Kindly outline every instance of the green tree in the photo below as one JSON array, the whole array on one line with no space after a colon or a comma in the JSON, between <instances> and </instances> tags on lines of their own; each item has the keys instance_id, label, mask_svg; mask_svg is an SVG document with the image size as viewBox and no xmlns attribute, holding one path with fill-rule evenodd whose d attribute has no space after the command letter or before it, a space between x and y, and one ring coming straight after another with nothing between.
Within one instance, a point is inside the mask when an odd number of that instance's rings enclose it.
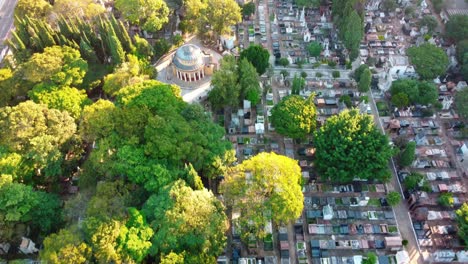
<instances>
[{"instance_id":1,"label":"green tree","mask_svg":"<svg viewBox=\"0 0 468 264\"><path fill-rule=\"evenodd\" d=\"M29 16L27 17L38 19L42 19L46 17L50 11L52 7L47 0L19 0L15 8L15 15L19 17L24 17Z\"/></svg>"},{"instance_id":2,"label":"green tree","mask_svg":"<svg viewBox=\"0 0 468 264\"><path fill-rule=\"evenodd\" d=\"M78 0L80 1L72 0L55 0L52 11L54 13L58 16L67 17L65 18L71 19L78 18L84 20L91 20L105 13L106 11L103 6L99 4L92 0Z\"/></svg>"},{"instance_id":3,"label":"green tree","mask_svg":"<svg viewBox=\"0 0 468 264\"><path fill-rule=\"evenodd\" d=\"M320 43L316 41L312 41L307 47L307 51L309 51L309 55L313 57L318 57L322 51L322 45L320 45Z\"/></svg>"},{"instance_id":4,"label":"green tree","mask_svg":"<svg viewBox=\"0 0 468 264\"><path fill-rule=\"evenodd\" d=\"M322 174L325 179L329 179L335 182L349 182L356 178L372 180L375 179L384 180L388 180L390 176L388 169L388 161L395 151L390 147L387 136L380 133L374 125L372 116L368 115L361 115L357 109L352 110L345 110L338 115L330 117L324 125L315 134L316 160L317 169Z\"/></svg>"},{"instance_id":5,"label":"green tree","mask_svg":"<svg viewBox=\"0 0 468 264\"><path fill-rule=\"evenodd\" d=\"M389 205L393 207L397 205L401 202L401 197L400 193L399 193L395 191L392 191L387 194L386 199Z\"/></svg>"},{"instance_id":6,"label":"green tree","mask_svg":"<svg viewBox=\"0 0 468 264\"><path fill-rule=\"evenodd\" d=\"M400 165L404 167L408 166L412 164L416 156L416 143L414 142L409 142L406 147L400 155L400 160L399 158L400 164Z\"/></svg>"},{"instance_id":7,"label":"green tree","mask_svg":"<svg viewBox=\"0 0 468 264\"><path fill-rule=\"evenodd\" d=\"M60 164L62 163L64 155L60 152L62 146L74 136L76 130L76 126L72 117L68 113L59 111L54 109L49 109L45 106L36 104L31 101L26 101L14 107L5 107L0 109L0 145L6 148L8 153L21 155L22 159L20 169L23 173L19 177L21 182L31 183L33 175L42 177L35 177L33 181L39 181L44 184L61 173Z\"/></svg>"},{"instance_id":8,"label":"green tree","mask_svg":"<svg viewBox=\"0 0 468 264\"><path fill-rule=\"evenodd\" d=\"M457 217L456 217L458 224L458 231L457 235L466 242L464 243L468 245L468 203L465 202L456 212Z\"/></svg>"},{"instance_id":9,"label":"green tree","mask_svg":"<svg viewBox=\"0 0 468 264\"><path fill-rule=\"evenodd\" d=\"M254 106L258 104L260 100L261 93L261 89L259 81L259 77L257 72L254 66L245 58L239 61L238 67L239 75L240 94L239 97L241 100L246 99L250 101Z\"/></svg>"},{"instance_id":10,"label":"green tree","mask_svg":"<svg viewBox=\"0 0 468 264\"><path fill-rule=\"evenodd\" d=\"M30 97L34 102L47 105L48 109L55 109L68 112L72 117L76 119L80 117L83 107L91 103L86 94L85 91L76 89L76 88L65 87L49 89L45 88L44 90L41 86L36 86L29 94Z\"/></svg>"},{"instance_id":11,"label":"green tree","mask_svg":"<svg viewBox=\"0 0 468 264\"><path fill-rule=\"evenodd\" d=\"M468 16L466 15L453 15L455 16L451 16L449 21L445 24L446 30L446 36L456 41L460 41L464 39L468 36Z\"/></svg>"},{"instance_id":12,"label":"green tree","mask_svg":"<svg viewBox=\"0 0 468 264\"><path fill-rule=\"evenodd\" d=\"M115 2L115 6L130 23L140 26L144 30L152 32L155 32L161 29L163 25L169 21L169 9L167 6L165 1L159 0L116 0Z\"/></svg>"},{"instance_id":13,"label":"green tree","mask_svg":"<svg viewBox=\"0 0 468 264\"><path fill-rule=\"evenodd\" d=\"M409 57L411 62L415 67L416 71L421 78L426 80L429 79L433 79L440 75L445 73L449 62L447 54L445 53L443 49L429 43L425 43L417 47L415 46L407 49L407 53Z\"/></svg>"},{"instance_id":14,"label":"green tree","mask_svg":"<svg viewBox=\"0 0 468 264\"><path fill-rule=\"evenodd\" d=\"M148 254L150 248L152 244L150 241L154 233L152 229L146 222L144 217L137 209L133 208L128 209L129 218L124 226L122 226L119 236L117 240L118 244L117 247L119 252L125 256L125 258L130 259L136 263L141 263Z\"/></svg>"},{"instance_id":15,"label":"green tree","mask_svg":"<svg viewBox=\"0 0 468 264\"><path fill-rule=\"evenodd\" d=\"M29 186L19 183L11 183L0 186L0 215L2 222L0 225L3 231L0 235L1 241L11 241L15 228L16 224L25 224L29 225L42 234L46 234L61 224L60 203L58 197L41 191L34 191L31 186Z\"/></svg>"},{"instance_id":16,"label":"green tree","mask_svg":"<svg viewBox=\"0 0 468 264\"><path fill-rule=\"evenodd\" d=\"M363 36L363 23L361 18L357 12L353 11L346 19L346 24L345 28L343 41L345 46L351 54L349 54L351 61L352 61L358 57L359 47L361 40Z\"/></svg>"},{"instance_id":17,"label":"green tree","mask_svg":"<svg viewBox=\"0 0 468 264\"><path fill-rule=\"evenodd\" d=\"M344 95L342 95L339 99L339 101L344 103L347 106L345 107L351 108L352 106L352 101L350 96L346 94Z\"/></svg>"},{"instance_id":18,"label":"green tree","mask_svg":"<svg viewBox=\"0 0 468 264\"><path fill-rule=\"evenodd\" d=\"M158 59L164 55L171 49L171 45L167 40L163 39L159 39L155 42L154 47L154 54L156 59Z\"/></svg>"},{"instance_id":19,"label":"green tree","mask_svg":"<svg viewBox=\"0 0 468 264\"><path fill-rule=\"evenodd\" d=\"M338 71L333 71L332 73L332 77L335 78L335 79L340 77L340 72Z\"/></svg>"},{"instance_id":20,"label":"green tree","mask_svg":"<svg viewBox=\"0 0 468 264\"><path fill-rule=\"evenodd\" d=\"M80 134L83 139L87 142L93 142L94 140L110 136L113 131L114 127L114 120L116 108L112 102L105 100L101 99L94 103L95 104L85 106L83 112L80 122Z\"/></svg>"},{"instance_id":21,"label":"green tree","mask_svg":"<svg viewBox=\"0 0 468 264\"><path fill-rule=\"evenodd\" d=\"M291 93L297 95L299 95L300 91L304 89L305 87L305 82L304 78L300 77L298 77L295 73L292 84L292 89Z\"/></svg>"},{"instance_id":22,"label":"green tree","mask_svg":"<svg viewBox=\"0 0 468 264\"><path fill-rule=\"evenodd\" d=\"M401 93L406 94L410 102L414 104L420 104L427 105L436 103L438 98L438 91L437 87L433 84L428 82L423 82L415 80L405 79L401 79L403 80L398 80L393 82L390 90L392 97L396 95Z\"/></svg>"},{"instance_id":23,"label":"green tree","mask_svg":"<svg viewBox=\"0 0 468 264\"><path fill-rule=\"evenodd\" d=\"M151 58L153 55L153 48L146 39L142 38L141 38L137 35L135 35L134 38L135 46L135 50L136 56L140 59L151 60ZM181 35L176 35L179 36Z\"/></svg>"},{"instance_id":24,"label":"green tree","mask_svg":"<svg viewBox=\"0 0 468 264\"><path fill-rule=\"evenodd\" d=\"M306 75L308 74L304 71L301 72L301 77L304 79L306 79L308 75Z\"/></svg>"},{"instance_id":25,"label":"green tree","mask_svg":"<svg viewBox=\"0 0 468 264\"><path fill-rule=\"evenodd\" d=\"M355 70L354 75L354 79L359 83L361 77L363 72L367 70L369 70L369 66L366 64L362 64Z\"/></svg>"},{"instance_id":26,"label":"green tree","mask_svg":"<svg viewBox=\"0 0 468 264\"><path fill-rule=\"evenodd\" d=\"M111 96L115 96L120 89L129 85L134 85L138 83L142 82L151 78L152 77L144 73L144 69L141 64L141 61L136 57L132 55L127 55L127 61L115 68L113 73L109 74L104 77L104 82L103 89L105 93Z\"/></svg>"},{"instance_id":27,"label":"green tree","mask_svg":"<svg viewBox=\"0 0 468 264\"><path fill-rule=\"evenodd\" d=\"M454 203L453 193L443 193L439 196L438 201L438 203L443 206L446 207L453 207Z\"/></svg>"},{"instance_id":28,"label":"green tree","mask_svg":"<svg viewBox=\"0 0 468 264\"><path fill-rule=\"evenodd\" d=\"M423 17L419 23L420 27L422 27L426 26L428 30L429 33L433 32L433 30L437 28L438 24L438 22L436 18L434 16L430 15L427 15Z\"/></svg>"},{"instance_id":29,"label":"green tree","mask_svg":"<svg viewBox=\"0 0 468 264\"><path fill-rule=\"evenodd\" d=\"M369 90L372 79L372 75L369 69L365 69L360 76L358 86L358 90L361 92L368 92Z\"/></svg>"},{"instance_id":30,"label":"green tree","mask_svg":"<svg viewBox=\"0 0 468 264\"><path fill-rule=\"evenodd\" d=\"M409 100L408 95L402 92L401 92L392 96L391 99L392 105L393 103L396 107L401 108L405 107L409 105Z\"/></svg>"},{"instance_id":31,"label":"green tree","mask_svg":"<svg viewBox=\"0 0 468 264\"><path fill-rule=\"evenodd\" d=\"M466 39L458 42L456 48L456 53L457 59L459 62L463 62L463 58L468 51L468 39Z\"/></svg>"},{"instance_id":32,"label":"green tree","mask_svg":"<svg viewBox=\"0 0 468 264\"><path fill-rule=\"evenodd\" d=\"M406 177L403 182L404 185L406 189L411 190L415 190L419 189L419 185L424 181L424 177L422 174L416 173L412 173Z\"/></svg>"},{"instance_id":33,"label":"green tree","mask_svg":"<svg viewBox=\"0 0 468 264\"><path fill-rule=\"evenodd\" d=\"M35 53L23 66L23 73L26 79L32 82L37 83L51 80L50 81L55 84L68 86L75 85L80 85L82 82L88 67L87 63L82 59L78 50L65 46L54 46L45 48L43 53Z\"/></svg>"},{"instance_id":34,"label":"green tree","mask_svg":"<svg viewBox=\"0 0 468 264\"><path fill-rule=\"evenodd\" d=\"M218 199L208 190L193 190L180 180L162 189L159 194L151 196L145 204L143 209L143 213L147 218L155 233L152 240L152 246L150 254L154 256L163 256L173 252L179 254L184 252L185 258L197 257L201 263L213 262L218 255L222 252L226 244L227 219L224 213L224 207Z\"/></svg>"},{"instance_id":35,"label":"green tree","mask_svg":"<svg viewBox=\"0 0 468 264\"><path fill-rule=\"evenodd\" d=\"M398 6L395 0L384 0L381 4L381 8L385 11L389 12L390 11L394 11Z\"/></svg>"},{"instance_id":36,"label":"green tree","mask_svg":"<svg viewBox=\"0 0 468 264\"><path fill-rule=\"evenodd\" d=\"M457 111L463 118L468 118L468 103L467 105L468 99L468 88L465 87L465 88L460 91L457 91L455 95L455 100L454 100Z\"/></svg>"},{"instance_id":37,"label":"green tree","mask_svg":"<svg viewBox=\"0 0 468 264\"><path fill-rule=\"evenodd\" d=\"M292 95L286 97L276 105L275 105L271 111L271 121L277 132L288 137L296 139L301 139L312 133L316 127L316 108L314 104L314 95L311 95L308 99L304 99L300 96L296 95Z\"/></svg>"},{"instance_id":38,"label":"green tree","mask_svg":"<svg viewBox=\"0 0 468 264\"><path fill-rule=\"evenodd\" d=\"M242 6L242 15L245 17L249 17L255 13L255 9L256 7L254 2L250 2L245 4Z\"/></svg>"},{"instance_id":39,"label":"green tree","mask_svg":"<svg viewBox=\"0 0 468 264\"><path fill-rule=\"evenodd\" d=\"M237 106L239 103L239 97L241 88L238 82L239 76L236 61L233 56L225 56L221 61L220 69L213 74L211 83L213 87L211 91L208 94L208 100L211 104L214 109L220 109L226 106Z\"/></svg>"},{"instance_id":40,"label":"green tree","mask_svg":"<svg viewBox=\"0 0 468 264\"><path fill-rule=\"evenodd\" d=\"M259 75L260 76L264 74L269 65L269 61L270 55L267 49L266 49L259 45L250 45L249 47L241 52L240 59L246 58L256 69Z\"/></svg>"},{"instance_id":41,"label":"green tree","mask_svg":"<svg viewBox=\"0 0 468 264\"><path fill-rule=\"evenodd\" d=\"M88 262L91 257L91 248L85 243L83 238L82 238L78 229L75 225L71 227L66 229L61 229L58 233L47 236L44 240L43 244L44 248L40 252L40 259L49 263L55 264L66 263L72 263L83 264Z\"/></svg>"},{"instance_id":42,"label":"green tree","mask_svg":"<svg viewBox=\"0 0 468 264\"><path fill-rule=\"evenodd\" d=\"M289 64L289 60L286 58L280 58L278 62L278 64L284 67L287 67Z\"/></svg>"},{"instance_id":43,"label":"green tree","mask_svg":"<svg viewBox=\"0 0 468 264\"><path fill-rule=\"evenodd\" d=\"M241 213L240 219L241 235L244 240L252 235L260 239L265 238L264 226L269 219L275 224L285 224L298 218L302 214L304 198L301 189L301 184L302 178L300 168L295 160L273 153L267 153L263 152L253 157L230 169L221 185L221 190L225 198L227 206L235 210L239 210Z\"/></svg>"}]
</instances>

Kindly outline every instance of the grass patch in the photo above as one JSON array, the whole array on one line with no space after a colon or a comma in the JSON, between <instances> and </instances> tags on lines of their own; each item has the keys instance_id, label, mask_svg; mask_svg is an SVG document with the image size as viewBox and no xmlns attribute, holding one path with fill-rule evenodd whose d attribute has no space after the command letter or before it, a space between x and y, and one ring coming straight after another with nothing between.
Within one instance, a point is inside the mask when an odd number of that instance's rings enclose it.
<instances>
[{"instance_id":1,"label":"grass patch","mask_svg":"<svg viewBox=\"0 0 468 264\"><path fill-rule=\"evenodd\" d=\"M389 226L388 229L389 233L397 233L398 231L397 227L395 226Z\"/></svg>"},{"instance_id":2,"label":"grass patch","mask_svg":"<svg viewBox=\"0 0 468 264\"><path fill-rule=\"evenodd\" d=\"M376 186L374 185L369 185L369 191L372 192L376 192Z\"/></svg>"},{"instance_id":3,"label":"grass patch","mask_svg":"<svg viewBox=\"0 0 468 264\"><path fill-rule=\"evenodd\" d=\"M379 207L381 206L379 199L375 198L370 198L369 203L368 201L368 206L372 206Z\"/></svg>"}]
</instances>

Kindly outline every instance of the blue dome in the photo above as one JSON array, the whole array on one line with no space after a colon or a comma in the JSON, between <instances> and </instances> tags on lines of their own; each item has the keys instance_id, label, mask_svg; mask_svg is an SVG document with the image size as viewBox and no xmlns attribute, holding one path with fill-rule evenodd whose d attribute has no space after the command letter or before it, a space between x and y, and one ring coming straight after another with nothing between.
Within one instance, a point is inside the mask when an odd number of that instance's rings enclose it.
<instances>
[{"instance_id":1,"label":"blue dome","mask_svg":"<svg viewBox=\"0 0 468 264\"><path fill-rule=\"evenodd\" d=\"M185 71L191 71L199 69L203 67L204 63L203 54L201 50L198 46L191 44L187 44L182 46L177 50L173 59L173 62L178 69Z\"/></svg>"}]
</instances>

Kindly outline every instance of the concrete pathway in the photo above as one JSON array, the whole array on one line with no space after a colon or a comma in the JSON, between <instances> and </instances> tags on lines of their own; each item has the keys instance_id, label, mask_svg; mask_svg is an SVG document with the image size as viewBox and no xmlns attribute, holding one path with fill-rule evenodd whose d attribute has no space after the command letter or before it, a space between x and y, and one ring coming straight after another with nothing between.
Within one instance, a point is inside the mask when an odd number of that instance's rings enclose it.
<instances>
[{"instance_id":1,"label":"concrete pathway","mask_svg":"<svg viewBox=\"0 0 468 264\"><path fill-rule=\"evenodd\" d=\"M400 193L402 197L402 201L400 204L393 208L399 230L402 238L408 240L408 244L406 248L411 259L411 263L416 263L420 264L424 263L423 259L412 223L407 206L406 201L403 194L403 190L397 176L397 170L393 159L391 159L389 165L390 169L392 173L392 177L390 181L386 186L388 191L396 191ZM369 98L372 111L374 115L374 119L376 124L383 134L386 134L380 118L372 92L369 92Z\"/></svg>"}]
</instances>

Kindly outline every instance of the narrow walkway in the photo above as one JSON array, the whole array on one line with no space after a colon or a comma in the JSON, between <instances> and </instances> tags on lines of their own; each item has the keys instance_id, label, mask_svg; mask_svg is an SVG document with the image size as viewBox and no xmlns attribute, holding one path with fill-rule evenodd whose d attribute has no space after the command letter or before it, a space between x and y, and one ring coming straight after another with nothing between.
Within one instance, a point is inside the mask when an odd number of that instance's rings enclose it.
<instances>
[{"instance_id":1,"label":"narrow walkway","mask_svg":"<svg viewBox=\"0 0 468 264\"><path fill-rule=\"evenodd\" d=\"M424 263L421 253L412 224L412 220L411 220L407 206L406 201L403 197L403 191L398 179L397 174L397 170L394 162L391 158L389 165L390 169L392 173L392 177L390 181L387 185L388 191L396 191L400 193L402 197L402 202L393 208L397 222L398 227L402 238L408 240L408 244L406 248L410 257L411 261L410 263L416 263L420 264ZM372 92L368 92L369 96L370 103L374 117L375 122L378 127L383 134L385 134L385 131L381 122L374 98Z\"/></svg>"}]
</instances>

